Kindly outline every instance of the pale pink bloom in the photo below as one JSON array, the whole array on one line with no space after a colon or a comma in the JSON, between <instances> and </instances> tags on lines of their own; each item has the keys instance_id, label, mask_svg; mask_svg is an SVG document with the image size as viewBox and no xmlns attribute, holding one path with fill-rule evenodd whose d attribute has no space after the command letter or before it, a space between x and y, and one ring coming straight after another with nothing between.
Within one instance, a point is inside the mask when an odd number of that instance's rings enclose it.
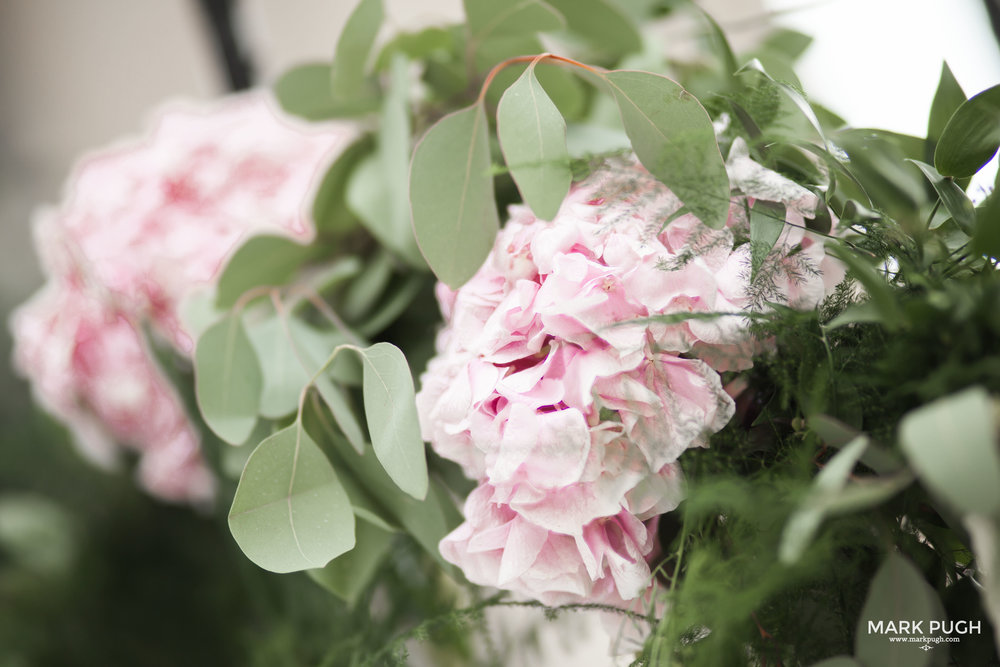
<instances>
[{"instance_id":1,"label":"pale pink bloom","mask_svg":"<svg viewBox=\"0 0 1000 667\"><path fill-rule=\"evenodd\" d=\"M197 291L211 290L231 253L251 235L270 232L308 243L315 232L309 209L313 193L325 169L356 133L349 127L329 124L306 126L281 115L266 93L237 95L200 108L176 105L160 110L148 135L89 155L78 163L67 185L64 204L38 213L35 223L36 243L50 283L12 316L16 367L32 381L36 400L68 426L84 453L106 466L116 461L119 444L139 452L138 475L150 492L167 499L203 501L211 497L215 483L199 454L199 436L179 399L155 363L142 333L148 327L184 357L192 355L194 340L181 322L180 303Z\"/></svg>"},{"instance_id":2,"label":"pale pink bloom","mask_svg":"<svg viewBox=\"0 0 1000 667\"><path fill-rule=\"evenodd\" d=\"M552 605L584 600L615 605L640 596L650 585L651 573L645 558L654 550L656 518L643 522L627 511L591 522L574 536L547 530L527 520L509 507L493 501L491 487L482 484L469 495L463 510L468 520L441 542L441 551L446 559L459 565L472 583L511 590Z\"/></svg>"},{"instance_id":3,"label":"pale pink bloom","mask_svg":"<svg viewBox=\"0 0 1000 667\"><path fill-rule=\"evenodd\" d=\"M181 351L189 355L194 342L179 320L178 305L190 293L211 286L230 254L251 235L262 233L281 234L307 243L314 233L308 205L325 167L355 134L348 127L329 125L310 128L279 115L267 94L255 93L231 97L205 108L174 106L161 110L148 136L88 155L78 163L68 184L65 204L36 229L37 242L51 272L56 274L81 273L108 292L125 311L149 320Z\"/></svg>"},{"instance_id":4,"label":"pale pink bloom","mask_svg":"<svg viewBox=\"0 0 1000 667\"><path fill-rule=\"evenodd\" d=\"M139 331L129 317L70 285L53 281L13 314L12 327L16 341L15 366L34 379L34 396L44 408L67 424L83 452L103 466L115 463L118 442L140 453L139 478L153 494L172 500L206 501L212 497L216 483L201 461L198 435L193 428L175 391L155 364Z\"/></svg>"},{"instance_id":5,"label":"pale pink bloom","mask_svg":"<svg viewBox=\"0 0 1000 667\"><path fill-rule=\"evenodd\" d=\"M675 508L684 495L678 458L690 447L700 447L734 415L734 401L722 388L718 369L746 369L759 344L748 335L745 312L757 306L750 280L749 245L733 246L750 235L742 197L734 200L727 226L716 231L688 214L663 224L682 206L675 196L635 163L619 162L599 171L573 188L552 222L536 220L528 208L515 206L482 269L460 289L437 288L446 323L437 341L439 355L430 362L417 401L423 435L441 455L459 462L466 474L480 483L465 505L466 522L440 544L445 558L462 568L473 582L513 590L549 603L585 599L627 605L652 590L648 559L655 557L651 519ZM776 271L776 301L812 308L824 294L822 243L800 229L808 197L762 178L788 207L790 223L772 253L774 263L804 262L818 270L797 284L782 264ZM747 185L762 174L738 160L731 171ZM708 317L657 321L658 317L701 313Z\"/></svg>"}]
</instances>

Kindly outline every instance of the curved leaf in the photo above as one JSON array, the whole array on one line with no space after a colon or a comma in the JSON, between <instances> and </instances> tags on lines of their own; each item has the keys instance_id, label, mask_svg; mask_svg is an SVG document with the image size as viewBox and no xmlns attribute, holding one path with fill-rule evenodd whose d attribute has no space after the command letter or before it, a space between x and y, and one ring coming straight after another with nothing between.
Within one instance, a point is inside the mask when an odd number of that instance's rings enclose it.
<instances>
[{"instance_id":1,"label":"curved leaf","mask_svg":"<svg viewBox=\"0 0 1000 667\"><path fill-rule=\"evenodd\" d=\"M944 177L932 166L917 160L910 159L909 161L919 168L934 188L948 212L964 231L970 235L974 232L976 213L972 202L961 188L957 185L953 179Z\"/></svg>"},{"instance_id":2,"label":"curved leaf","mask_svg":"<svg viewBox=\"0 0 1000 667\"><path fill-rule=\"evenodd\" d=\"M444 117L427 132L414 151L410 169L410 201L414 229L420 249L432 270L439 279L454 289L459 287L479 269L489 252L499 228L499 220L494 201L493 179L490 170L490 158L486 116L482 104L476 104Z\"/></svg>"},{"instance_id":3,"label":"curved leaf","mask_svg":"<svg viewBox=\"0 0 1000 667\"><path fill-rule=\"evenodd\" d=\"M417 499L422 499L427 495L428 477L424 445L420 435L413 382L405 356L399 349L388 343L377 343L367 348L357 350L363 360L363 391L366 419L376 456L389 476L403 491Z\"/></svg>"},{"instance_id":4,"label":"curved leaf","mask_svg":"<svg viewBox=\"0 0 1000 667\"><path fill-rule=\"evenodd\" d=\"M973 175L992 158L1000 146L1000 84L984 91L964 102L953 114L941 134L934 155L934 166L942 175L959 178Z\"/></svg>"},{"instance_id":5,"label":"curved leaf","mask_svg":"<svg viewBox=\"0 0 1000 667\"><path fill-rule=\"evenodd\" d=\"M730 187L724 161L718 146L710 117L697 99L678 84L663 76L641 71L617 70L606 73L605 78L612 88L627 133L638 158L653 175L671 188L692 213L707 225L716 228L724 226L728 216Z\"/></svg>"},{"instance_id":6,"label":"curved leaf","mask_svg":"<svg viewBox=\"0 0 1000 667\"><path fill-rule=\"evenodd\" d=\"M240 548L257 565L270 571L282 573L322 567L334 558L351 549L355 543L355 520L348 497L326 457L298 421L263 441L249 458L238 486L229 515L229 527Z\"/></svg>"},{"instance_id":7,"label":"curved leaf","mask_svg":"<svg viewBox=\"0 0 1000 667\"><path fill-rule=\"evenodd\" d=\"M207 425L222 439L231 444L240 444L248 438L256 422L263 386L263 378L259 362L239 316L231 314L207 329L198 340L194 358L195 382L197 402Z\"/></svg>"},{"instance_id":8,"label":"curved leaf","mask_svg":"<svg viewBox=\"0 0 1000 667\"><path fill-rule=\"evenodd\" d=\"M561 114L544 90L535 75L533 66L529 66L513 85L505 91L497 109L497 131L501 147L512 176L525 201L537 217L546 220L554 218L569 190L571 176L566 140L566 124Z\"/></svg>"}]
</instances>

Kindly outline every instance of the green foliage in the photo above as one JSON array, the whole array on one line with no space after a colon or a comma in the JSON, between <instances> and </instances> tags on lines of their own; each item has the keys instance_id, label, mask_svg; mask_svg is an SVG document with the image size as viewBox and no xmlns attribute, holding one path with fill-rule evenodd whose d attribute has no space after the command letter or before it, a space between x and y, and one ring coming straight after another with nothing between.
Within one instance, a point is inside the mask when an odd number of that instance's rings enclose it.
<instances>
[{"instance_id":1,"label":"green foliage","mask_svg":"<svg viewBox=\"0 0 1000 667\"><path fill-rule=\"evenodd\" d=\"M1000 146L1000 86L995 86L974 96L960 105L951 117L941 133L934 155L934 165L943 176L960 177L971 176L989 161Z\"/></svg>"},{"instance_id":2,"label":"green foliage","mask_svg":"<svg viewBox=\"0 0 1000 667\"><path fill-rule=\"evenodd\" d=\"M354 518L348 498L331 465L297 420L293 425L278 432L261 442L247 461L229 515L230 530L243 552L257 565L273 572L291 572L324 566L332 559L355 547Z\"/></svg>"},{"instance_id":3,"label":"green foliage","mask_svg":"<svg viewBox=\"0 0 1000 667\"><path fill-rule=\"evenodd\" d=\"M207 329L198 340L194 360L196 393L201 414L214 433L229 444L239 444L245 441L256 424L263 386L263 377L258 360L239 314L230 314Z\"/></svg>"},{"instance_id":4,"label":"green foliage","mask_svg":"<svg viewBox=\"0 0 1000 667\"><path fill-rule=\"evenodd\" d=\"M646 72L621 70L606 73L605 79L612 89L627 133L638 158L651 173L670 187L692 213L710 227L722 227L728 218L729 202L729 183L722 157L718 149L710 117L697 99L678 84L662 76Z\"/></svg>"},{"instance_id":5,"label":"green foliage","mask_svg":"<svg viewBox=\"0 0 1000 667\"><path fill-rule=\"evenodd\" d=\"M492 246L499 224L493 192L486 114L482 104L476 104L445 117L429 130L415 148L410 169L410 199L415 233L422 253L437 277L453 288L457 288L477 271Z\"/></svg>"},{"instance_id":6,"label":"green foliage","mask_svg":"<svg viewBox=\"0 0 1000 667\"><path fill-rule=\"evenodd\" d=\"M501 99L497 111L497 133L507 164L524 200L539 218L549 220L555 217L570 186L571 176L565 135L566 127L562 116L539 83L532 63L513 85L508 88Z\"/></svg>"}]
</instances>

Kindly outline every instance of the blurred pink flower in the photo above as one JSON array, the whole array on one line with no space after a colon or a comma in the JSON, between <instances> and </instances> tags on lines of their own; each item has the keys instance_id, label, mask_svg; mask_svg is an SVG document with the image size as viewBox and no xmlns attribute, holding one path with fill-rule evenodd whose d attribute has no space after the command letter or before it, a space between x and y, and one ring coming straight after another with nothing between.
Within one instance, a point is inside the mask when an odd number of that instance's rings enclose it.
<instances>
[{"instance_id":1,"label":"blurred pink flower","mask_svg":"<svg viewBox=\"0 0 1000 667\"><path fill-rule=\"evenodd\" d=\"M615 162L573 188L552 222L536 220L527 208L515 206L482 269L457 292L439 284L438 295L446 321L417 397L423 435L442 456L456 461L479 485L465 504L466 522L441 543L442 553L476 583L511 589L548 603L583 600L623 605L648 593L653 585L647 560L653 556L655 517L676 507L684 495L678 457L690 447L700 447L734 415L733 399L722 388L719 371L748 368L759 344L750 337L745 312L761 305L750 280L749 231L742 197L735 198L726 227L714 231L687 214L664 224L682 206L677 198L635 162ZM799 228L788 227L772 251L768 300L812 308L825 296L823 244ZM768 182L771 194L788 205L789 223L802 225L803 212L818 202L806 189L790 191L784 181ZM742 182L737 162L733 185L760 183L762 174L754 171ZM810 271L785 270L786 260L809 264Z\"/></svg>"},{"instance_id":2,"label":"blurred pink flower","mask_svg":"<svg viewBox=\"0 0 1000 667\"><path fill-rule=\"evenodd\" d=\"M279 115L266 94L254 93L231 97L204 108L172 106L160 111L149 135L87 156L74 168L62 206L39 213L35 226L36 242L50 282L12 315L11 324L15 340L14 365L31 380L37 401L70 428L84 453L101 464L113 464L120 444L141 453L137 474L151 493L172 500L203 501L212 498L215 482L199 455L199 437L180 400L154 360L142 333L147 324L182 356L191 356L194 340L181 321L180 304L196 291L210 289L233 250L254 233L271 232L308 242L314 232L308 204L324 169L355 134L345 125L306 126Z\"/></svg>"}]
</instances>

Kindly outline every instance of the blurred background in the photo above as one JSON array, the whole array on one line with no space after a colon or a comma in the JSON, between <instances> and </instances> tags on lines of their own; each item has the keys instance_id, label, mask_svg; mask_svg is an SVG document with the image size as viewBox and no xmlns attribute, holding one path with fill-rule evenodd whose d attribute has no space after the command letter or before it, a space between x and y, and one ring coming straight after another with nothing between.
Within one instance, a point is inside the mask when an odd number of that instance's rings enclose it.
<instances>
[{"instance_id":1,"label":"blurred background","mask_svg":"<svg viewBox=\"0 0 1000 667\"><path fill-rule=\"evenodd\" d=\"M306 664L323 650L298 643L305 627L338 622L338 610L330 597L304 578L278 587L241 556L218 518L158 503L139 493L128 474L96 470L82 461L71 447L64 429L33 409L28 386L9 369L11 341L6 325L0 335L0 666L120 664L153 665ZM246 79L267 86L290 64L330 58L337 34L354 4L353 0L249 0L136 2L129 0L0 0L0 320L44 281L30 240L32 212L40 203L57 204L71 166L81 154L142 131L150 111L170 98L211 99ZM969 96L1000 81L1000 55L993 27L1000 5L996 0L705 0L699 3L721 23L738 52L749 48L774 25L789 26L816 38L797 70L808 94L859 127L874 126L922 136L943 59L947 61ZM407 30L461 19L461 0L387 1L389 30ZM238 71L228 70L209 6L230 14L232 28L243 49L235 53ZM664 38L674 50L692 49L699 37L691 23L670 27Z\"/></svg>"}]
</instances>

